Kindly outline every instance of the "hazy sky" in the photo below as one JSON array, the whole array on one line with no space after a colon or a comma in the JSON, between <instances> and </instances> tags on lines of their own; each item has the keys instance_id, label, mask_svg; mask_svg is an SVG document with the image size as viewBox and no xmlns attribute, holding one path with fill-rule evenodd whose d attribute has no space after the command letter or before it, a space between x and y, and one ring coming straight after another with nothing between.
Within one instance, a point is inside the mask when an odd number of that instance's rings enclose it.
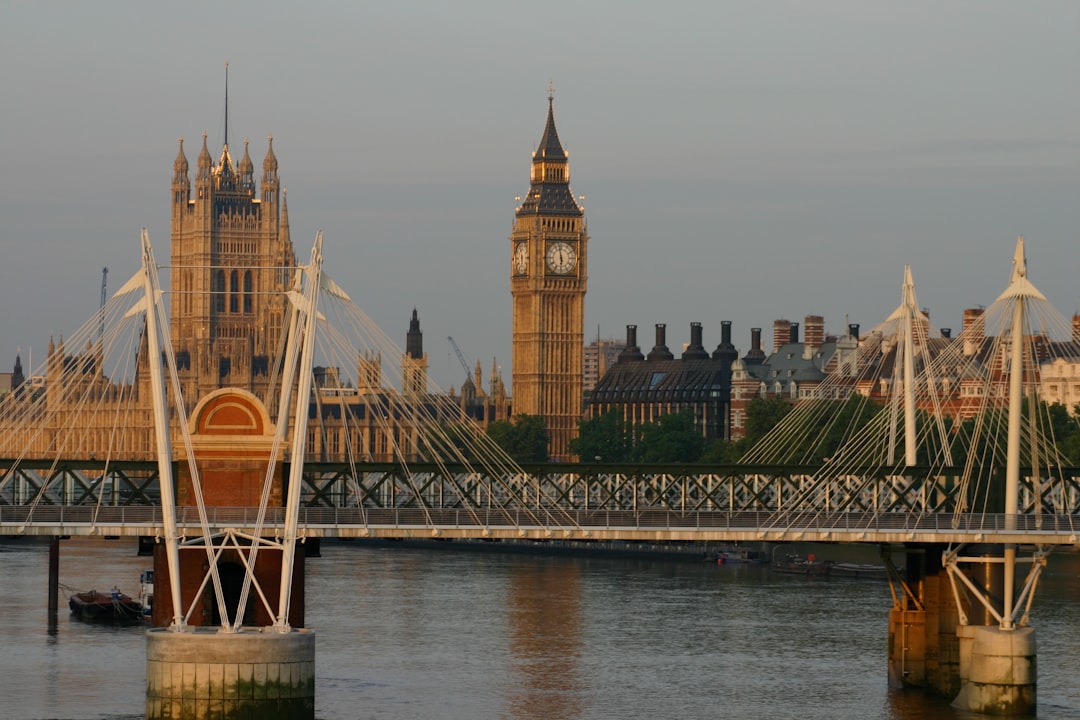
<instances>
[{"instance_id":1,"label":"hazy sky","mask_svg":"<svg viewBox=\"0 0 1080 720\"><path fill-rule=\"evenodd\" d=\"M694 321L703 323L707 349L720 342L720 320L732 320L736 347L745 353L753 326L764 327L768 351L774 319L824 315L828 332L841 332L847 319L870 329L897 307L905 263L911 265L920 304L930 309L934 326L960 328L963 308L990 304L1007 284L1016 235L1026 235L1030 277L1064 315L1080 309L1080 92L1080 2L885 2L814 0L759 2L459 2L224 3L3 2L0 12L0 369L9 372L21 347L24 364L43 361L49 337L70 334L88 319L99 303L102 266L109 266L110 292L137 270L139 228L147 227L159 259L168 258L170 177L180 135L193 168L204 130L216 159L224 137L224 62L230 62L229 135L238 158L246 136L258 169L272 133L298 258L307 259L316 230L324 230L327 271L401 346L416 306L434 380L444 388L461 384L463 373L446 340L449 335L487 371L496 357L509 384L511 359L510 243L515 197L528 190L530 156L543 131L549 81L554 83L556 124L570 158L572 188L584 201L590 234L586 336L622 337L633 323L647 352L656 322L668 323L668 344L677 352Z\"/></svg>"}]
</instances>

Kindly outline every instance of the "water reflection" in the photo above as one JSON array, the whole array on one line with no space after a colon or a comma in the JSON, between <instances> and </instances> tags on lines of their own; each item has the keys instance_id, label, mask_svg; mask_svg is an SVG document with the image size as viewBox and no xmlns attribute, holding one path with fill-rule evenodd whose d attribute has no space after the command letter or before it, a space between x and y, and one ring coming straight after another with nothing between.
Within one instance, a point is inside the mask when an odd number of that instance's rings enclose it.
<instances>
[{"instance_id":1,"label":"water reflection","mask_svg":"<svg viewBox=\"0 0 1080 720\"><path fill-rule=\"evenodd\" d=\"M514 686L509 695L509 717L577 718L581 716L583 688L579 678L583 616L579 565L554 559L544 560L518 562L511 570L508 610L509 645L514 671L513 678Z\"/></svg>"},{"instance_id":2,"label":"water reflection","mask_svg":"<svg viewBox=\"0 0 1080 720\"><path fill-rule=\"evenodd\" d=\"M308 563L307 618L317 635L316 713L319 720L383 720L505 718L656 720L670 718L760 718L798 720L976 720L918 692L890 692L886 675L887 623L891 597L883 583L859 580L815 579L772 573L769 568L629 559L541 557L443 548L431 550L327 542L322 557ZM89 625L71 620L62 601L55 632L50 633L44 595L47 584L47 545L0 542L0 577L5 578L4 653L0 653L4 718L114 719L140 717L145 703L145 639L140 628ZM1039 720L1072 720L1080 716L1080 689L1074 680L1080 659L1080 555L1055 552L1038 590L1032 616L1039 646ZM73 540L62 543L60 582L82 589L118 584L125 591L135 585L146 562L133 543Z\"/></svg>"}]
</instances>

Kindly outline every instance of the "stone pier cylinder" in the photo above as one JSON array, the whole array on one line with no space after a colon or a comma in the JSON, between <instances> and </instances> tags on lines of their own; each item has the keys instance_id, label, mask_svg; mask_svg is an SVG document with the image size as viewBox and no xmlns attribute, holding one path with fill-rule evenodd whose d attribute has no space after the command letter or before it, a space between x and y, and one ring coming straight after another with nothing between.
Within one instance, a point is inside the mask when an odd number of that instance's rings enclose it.
<instances>
[{"instance_id":1,"label":"stone pier cylinder","mask_svg":"<svg viewBox=\"0 0 1080 720\"><path fill-rule=\"evenodd\" d=\"M1037 662L1035 628L1023 627L1006 630L996 626L969 626L959 627L961 688L952 706L971 712L1000 716L1033 716L1036 710Z\"/></svg>"},{"instance_id":2,"label":"stone pier cylinder","mask_svg":"<svg viewBox=\"0 0 1080 720\"><path fill-rule=\"evenodd\" d=\"M147 675L146 720L212 720L250 717L265 720L299 720L315 718L315 633L302 629L282 633L269 628L247 628L231 633L209 628L191 628L183 633L155 627L147 632Z\"/></svg>"}]
</instances>

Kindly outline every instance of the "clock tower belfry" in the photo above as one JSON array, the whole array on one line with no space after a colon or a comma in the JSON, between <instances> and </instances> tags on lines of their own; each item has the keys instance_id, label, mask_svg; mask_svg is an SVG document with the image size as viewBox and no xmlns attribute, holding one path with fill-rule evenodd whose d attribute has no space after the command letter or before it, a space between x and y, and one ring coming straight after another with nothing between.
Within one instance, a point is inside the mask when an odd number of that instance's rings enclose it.
<instances>
[{"instance_id":1,"label":"clock tower belfry","mask_svg":"<svg viewBox=\"0 0 1080 720\"><path fill-rule=\"evenodd\" d=\"M569 186L569 159L560 142L553 117L553 98L549 91L547 122L537 150L533 153L530 190L517 208L510 243L513 314L512 358L513 412L544 417L549 435L549 457L560 460L570 460L569 443L577 434L583 406L584 308L587 279L587 222Z\"/></svg>"}]
</instances>

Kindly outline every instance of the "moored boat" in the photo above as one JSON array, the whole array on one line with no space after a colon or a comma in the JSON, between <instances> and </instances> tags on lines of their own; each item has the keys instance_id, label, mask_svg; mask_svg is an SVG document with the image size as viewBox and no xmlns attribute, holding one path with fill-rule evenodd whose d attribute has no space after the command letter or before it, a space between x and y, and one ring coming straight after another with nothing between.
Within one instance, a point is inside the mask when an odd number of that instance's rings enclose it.
<instances>
[{"instance_id":1,"label":"moored boat","mask_svg":"<svg viewBox=\"0 0 1080 720\"><path fill-rule=\"evenodd\" d=\"M872 579L887 579L888 575L885 566L871 564L840 562L831 564L829 571L830 576L861 578Z\"/></svg>"},{"instance_id":2,"label":"moored boat","mask_svg":"<svg viewBox=\"0 0 1080 720\"><path fill-rule=\"evenodd\" d=\"M761 564L763 561L763 556L761 552L752 550L742 549L733 549L719 552L716 557L717 563L722 565L745 564Z\"/></svg>"},{"instance_id":3,"label":"moored boat","mask_svg":"<svg viewBox=\"0 0 1080 720\"><path fill-rule=\"evenodd\" d=\"M89 621L102 621L125 622L141 621L143 617L142 607L138 601L123 593L114 587L110 593L101 593L95 590L75 593L69 597L69 607L73 616L79 619Z\"/></svg>"},{"instance_id":4,"label":"moored boat","mask_svg":"<svg viewBox=\"0 0 1080 720\"><path fill-rule=\"evenodd\" d=\"M829 574L833 563L826 561L817 561L812 554L806 558L796 555L787 555L784 560L772 562L772 567L776 572L813 576L824 576Z\"/></svg>"}]
</instances>

